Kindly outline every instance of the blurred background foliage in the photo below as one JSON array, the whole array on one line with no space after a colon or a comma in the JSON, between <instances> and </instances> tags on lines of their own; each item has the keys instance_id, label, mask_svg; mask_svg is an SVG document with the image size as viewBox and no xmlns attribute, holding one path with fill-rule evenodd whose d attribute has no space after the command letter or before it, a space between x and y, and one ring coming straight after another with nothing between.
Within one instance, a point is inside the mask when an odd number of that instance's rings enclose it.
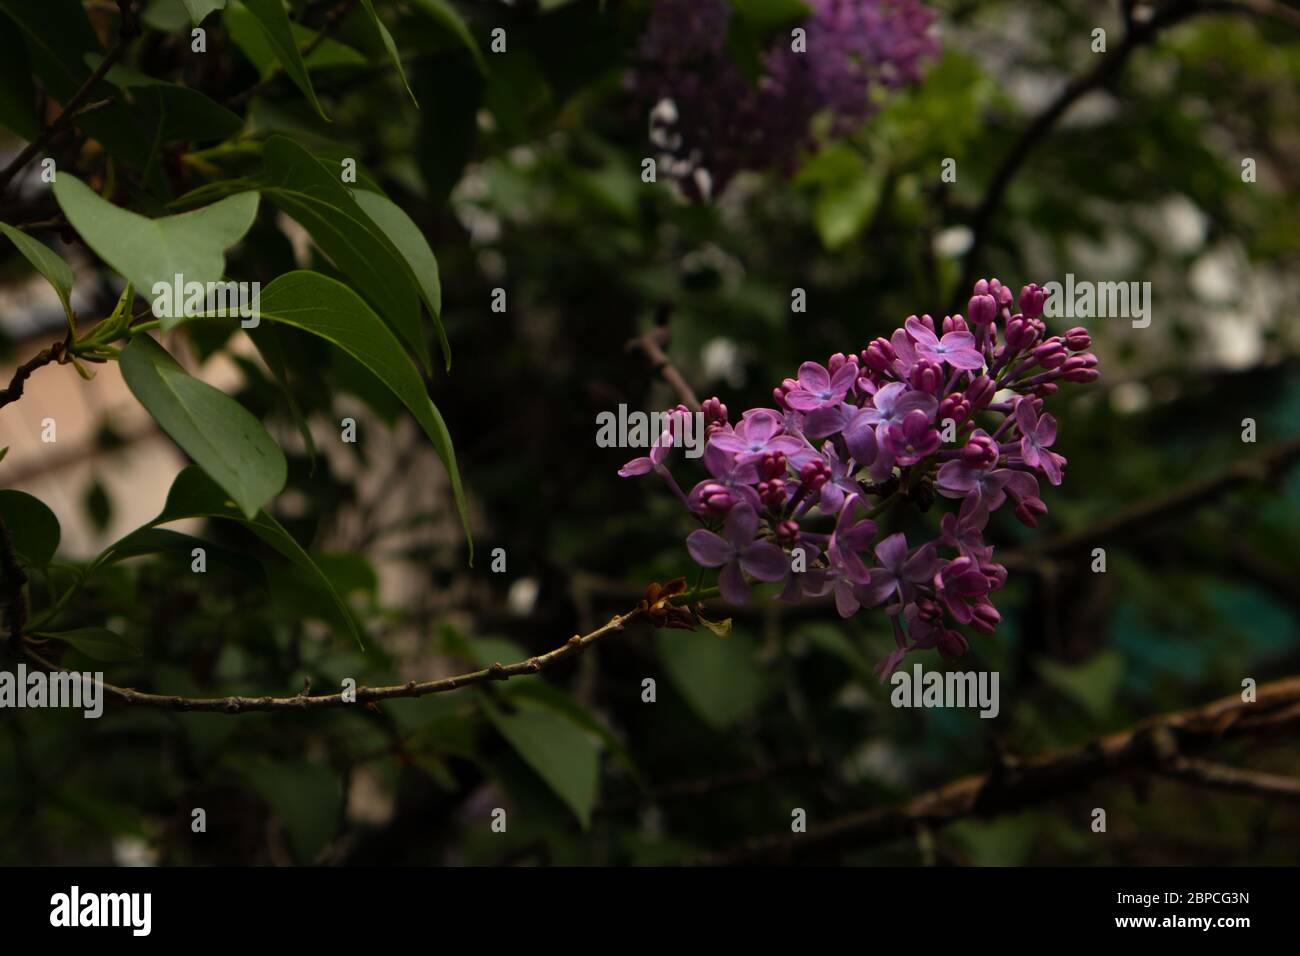
<instances>
[{"instance_id":1,"label":"blurred background foliage","mask_svg":"<svg viewBox=\"0 0 1300 956\"><path fill-rule=\"evenodd\" d=\"M344 19L310 65L334 122L326 124L288 83L272 84L247 104L243 132L219 144L166 146L172 195L249 174L257 160L242 144L282 131L322 156L353 156L421 226L438 258L453 368L430 383L455 439L474 515L478 558L471 569L438 464L402 413L321 343L295 340L285 354L292 389L321 446L309 455L276 381L256 357L237 352L240 401L272 427L290 459L289 489L269 509L320 559L373 638L365 656L323 619L316 594L243 529L212 523L203 536L245 557L190 575L188 552L105 567L60 619L66 628L110 623L140 644L140 658L102 667L116 684L181 694L278 693L447 673L542 652L634 605L646 584L688 572L686 515L652 479L618 479L625 453L595 447L596 414L615 407L664 408L677 399L627 341L670 314L671 358L701 396L716 394L734 410L761 404L801 361L861 348L917 312L942 313L959 300L970 214L1017 135L1070 77L1092 70L1091 31L1106 28L1112 51L1125 30L1118 4L936 1L939 56L920 85L883 100L877 116L846 137L821 136L791 174L744 172L710 203L683 202L666 183L642 183L648 119L624 91L647 4L584 0L517 3L416 0L378 4L396 39L419 110L356 15ZM1296 545L1300 545L1300 469L1127 531L1109 544L1106 574L1091 573L1088 553L1012 569L997 636L976 639L959 668L999 671L1003 713L893 709L870 668L892 645L882 615L758 601L734 612L731 635L632 628L546 675L372 709L292 715L187 715L109 707L102 721L58 711L0 712L0 862L669 864L787 828L795 806L815 825L988 768L994 752L1038 753L1300 670ZM1035 144L991 222L980 271L1013 285L1062 279L1150 281L1153 322L1143 330L1120 318L1088 320L1104 375L1094 387L1065 389L1055 405L1068 472L1037 532L999 518L989 532L1001 553L1096 522L1300 433L1300 334L1291 307L1300 287L1300 32L1232 11L1190 18L1136 51L1112 85L1090 93ZM913 840L825 850L821 861L879 864L1294 863L1300 829L1296 808L1164 781L1107 781L1021 814L963 822ZM209 20L207 57L187 56L188 20L180 2L153 0L135 68L223 95L239 92L260 76L232 21ZM294 266L293 236L265 212L230 262L229 275L266 281ZM1279 743L1221 756L1283 774L1300 774L1300 749ZM229 348L231 328L185 331L199 359ZM81 519L102 528L115 504L97 484L86 489ZM331 441L340 413L361 418L363 441ZM65 584L54 568L31 586L36 605ZM104 454L132 455L104 420ZM1108 808L1108 833L1088 830L1093 806ZM206 808L208 834L190 833L192 807ZM508 833L490 832L492 808L508 809ZM490 52L492 28L505 27L509 52ZM792 289L807 290L808 313L791 313ZM1242 443L1244 417L1258 422L1258 445ZM306 4L305 23L318 25L329 4ZM507 572L493 574L489 554L505 548ZM1242 159L1256 160L1257 182L1242 182ZM956 183L940 181L944 159L956 159ZM642 702L643 679L657 681L657 702ZM504 314L489 308L495 288L508 296ZM7 251L4 276L27 269Z\"/></svg>"}]
</instances>

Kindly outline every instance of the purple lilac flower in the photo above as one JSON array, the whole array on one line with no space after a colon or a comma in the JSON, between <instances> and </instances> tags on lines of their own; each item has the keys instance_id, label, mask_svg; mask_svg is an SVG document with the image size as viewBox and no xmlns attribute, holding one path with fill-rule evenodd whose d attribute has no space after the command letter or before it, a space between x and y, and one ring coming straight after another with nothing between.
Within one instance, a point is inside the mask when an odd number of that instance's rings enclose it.
<instances>
[{"instance_id":1,"label":"purple lilac flower","mask_svg":"<svg viewBox=\"0 0 1300 956\"><path fill-rule=\"evenodd\" d=\"M718 194L741 169L772 169L788 174L811 139L810 120L822 110L832 115L837 136L850 131L873 112L875 88L895 90L920 81L922 61L937 55L938 45L928 34L933 14L917 0L810 0L811 14L801 25L806 33L807 52L796 52L785 30L760 59L760 76L752 84L726 50L732 7L726 0L655 0L637 49L635 65L624 80L639 119L651 115L651 140L662 156L666 175L676 180L691 199L706 199Z\"/></svg>"},{"instance_id":2,"label":"purple lilac flower","mask_svg":"<svg viewBox=\"0 0 1300 956\"><path fill-rule=\"evenodd\" d=\"M721 569L719 587L730 601L748 596L750 579L783 582L781 599L830 596L842 617L883 604L897 645L877 670L883 679L910 653L935 649L948 660L966 651L972 634L994 634L1002 618L993 601L1007 581L1007 571L984 536L993 514L1011 501L1016 519L1034 528L1048 511L1039 491L1039 476L1059 485L1065 458L1052 451L1058 426L1043 404L1064 383L1088 384L1098 375L1089 334L1081 327L1053 337L1040 317L1042 289L1026 285L1019 297L995 279L976 282L968 308L973 326L960 316L910 316L891 337L874 339L857 356L837 352L824 362L806 362L773 393L778 408L749 409L733 427L724 404L714 397L704 403L710 436L703 459L708 476L684 496L669 471L667 455L677 416L647 455L627 463L619 474L658 473L705 526L688 537L689 554L704 567ZM932 537L911 548L901 532L876 541L878 530L870 515L910 501L923 512L933 503L932 488L961 505L930 523ZM940 435L935 416L956 421L957 435ZM795 573L789 556L802 547L807 569ZM1014 397L994 402L995 395L1010 391Z\"/></svg>"},{"instance_id":3,"label":"purple lilac flower","mask_svg":"<svg viewBox=\"0 0 1300 956\"><path fill-rule=\"evenodd\" d=\"M772 542L755 539L758 528L758 517L751 508L742 504L731 509L726 520L723 536L704 529L695 530L687 539L687 547L693 559L705 567L721 567L719 586L723 597L735 604L742 604L748 599L750 587L744 576L745 572L761 581L769 582L780 580L789 568L789 561L784 551Z\"/></svg>"},{"instance_id":4,"label":"purple lilac flower","mask_svg":"<svg viewBox=\"0 0 1300 956\"><path fill-rule=\"evenodd\" d=\"M973 335L965 331L951 331L940 337L932 330L923 325L919 320L912 318L906 322L906 330L916 341L916 352L923 357L939 363L946 362L954 368L966 370L982 369L984 365L984 358L975 346L976 341Z\"/></svg>"},{"instance_id":5,"label":"purple lilac flower","mask_svg":"<svg viewBox=\"0 0 1300 956\"><path fill-rule=\"evenodd\" d=\"M805 362L799 368L798 387L786 395L786 401L791 408L804 413L839 405L845 398L857 377L857 367L846 364L832 375L826 368L816 362Z\"/></svg>"},{"instance_id":6,"label":"purple lilac flower","mask_svg":"<svg viewBox=\"0 0 1300 956\"><path fill-rule=\"evenodd\" d=\"M743 463L756 460L768 454L779 452L788 456L797 454L804 449L805 443L797 438L783 434L784 424L780 413L769 409L752 409L745 412L742 419L731 432L720 431L710 440L710 444L724 451L737 455L737 460Z\"/></svg>"},{"instance_id":7,"label":"purple lilac flower","mask_svg":"<svg viewBox=\"0 0 1300 956\"><path fill-rule=\"evenodd\" d=\"M880 566L870 569L870 581L863 590L863 601L869 606L877 606L896 594L904 604L908 601L916 586L929 580L933 575L937 558L934 543L928 543L918 548L909 555L906 538L903 533L895 533L881 541L873 550Z\"/></svg>"},{"instance_id":8,"label":"purple lilac flower","mask_svg":"<svg viewBox=\"0 0 1300 956\"><path fill-rule=\"evenodd\" d=\"M1054 443L1056 436L1056 420L1049 414L1037 415L1031 403L1022 399L1016 406L1015 417L1022 434L1021 453L1025 463L1031 467L1041 468L1052 485L1060 485L1063 477L1062 469L1066 462L1065 457L1048 450Z\"/></svg>"}]
</instances>

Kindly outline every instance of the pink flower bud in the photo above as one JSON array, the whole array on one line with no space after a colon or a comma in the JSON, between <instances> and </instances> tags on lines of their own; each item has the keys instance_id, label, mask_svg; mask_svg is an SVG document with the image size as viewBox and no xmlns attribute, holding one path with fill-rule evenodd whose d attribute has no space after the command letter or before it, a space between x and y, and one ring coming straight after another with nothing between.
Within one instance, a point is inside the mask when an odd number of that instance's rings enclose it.
<instances>
[{"instance_id":1,"label":"pink flower bud","mask_svg":"<svg viewBox=\"0 0 1300 956\"><path fill-rule=\"evenodd\" d=\"M988 325L995 320L997 312L997 303L993 296L986 293L972 296L968 303L967 314L975 325L980 326Z\"/></svg>"},{"instance_id":2,"label":"pink flower bud","mask_svg":"<svg viewBox=\"0 0 1300 956\"><path fill-rule=\"evenodd\" d=\"M1030 528L1036 528L1038 524L1038 519L1046 515L1048 511L1046 504L1040 499L1036 497L1028 497L1021 500L1017 505L1014 512L1017 519Z\"/></svg>"},{"instance_id":3,"label":"pink flower bud","mask_svg":"<svg viewBox=\"0 0 1300 956\"><path fill-rule=\"evenodd\" d=\"M728 408L715 396L705 400L701 406L706 425L717 423L725 423L728 419Z\"/></svg>"},{"instance_id":4,"label":"pink flower bud","mask_svg":"<svg viewBox=\"0 0 1300 956\"><path fill-rule=\"evenodd\" d=\"M990 436L986 434L979 434L972 437L962 449L961 456L962 461L973 468L987 467L996 463L999 457L999 448L997 442Z\"/></svg>"},{"instance_id":5,"label":"pink flower bud","mask_svg":"<svg viewBox=\"0 0 1300 956\"><path fill-rule=\"evenodd\" d=\"M920 359L909 374L908 383L915 389L937 395L943 384L944 378L942 367L936 363L927 359Z\"/></svg>"},{"instance_id":6,"label":"pink flower bud","mask_svg":"<svg viewBox=\"0 0 1300 956\"><path fill-rule=\"evenodd\" d=\"M1028 318L1038 318L1042 313L1047 297L1047 292L1033 282L1022 288L1018 301L1019 309Z\"/></svg>"},{"instance_id":7,"label":"pink flower bud","mask_svg":"<svg viewBox=\"0 0 1300 956\"><path fill-rule=\"evenodd\" d=\"M784 505L787 497L785 481L779 478L760 482L756 488L761 501L765 506L775 509Z\"/></svg>"},{"instance_id":8,"label":"pink flower bud","mask_svg":"<svg viewBox=\"0 0 1300 956\"><path fill-rule=\"evenodd\" d=\"M787 466L787 462L785 454L779 451L764 453L760 461L759 470L763 478L769 480L785 477Z\"/></svg>"},{"instance_id":9,"label":"pink flower bud","mask_svg":"<svg viewBox=\"0 0 1300 956\"><path fill-rule=\"evenodd\" d=\"M937 646L940 653L945 660L954 661L964 655L969 648L969 644L966 638L956 630L948 629L938 639Z\"/></svg>"},{"instance_id":10,"label":"pink flower bud","mask_svg":"<svg viewBox=\"0 0 1300 956\"><path fill-rule=\"evenodd\" d=\"M1001 619L1001 615L992 604L986 601L981 601L973 606L972 613L971 627L977 631L986 635L994 633L997 625Z\"/></svg>"},{"instance_id":11,"label":"pink flower bud","mask_svg":"<svg viewBox=\"0 0 1300 956\"><path fill-rule=\"evenodd\" d=\"M1075 352L1085 351L1091 347L1092 341L1086 327L1079 326L1070 329L1065 332L1063 338L1066 346L1070 351Z\"/></svg>"}]
</instances>

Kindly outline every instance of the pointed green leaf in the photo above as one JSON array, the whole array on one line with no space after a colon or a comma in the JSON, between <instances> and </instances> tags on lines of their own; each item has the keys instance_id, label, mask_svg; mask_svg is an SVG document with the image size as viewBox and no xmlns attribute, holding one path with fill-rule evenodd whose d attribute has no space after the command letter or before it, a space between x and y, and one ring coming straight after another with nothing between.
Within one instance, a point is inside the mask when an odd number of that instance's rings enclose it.
<instances>
[{"instance_id":1,"label":"pointed green leaf","mask_svg":"<svg viewBox=\"0 0 1300 956\"><path fill-rule=\"evenodd\" d=\"M70 304L70 296L74 278L72 270L63 259L39 241L5 223L0 222L0 231L12 241L17 249L50 284L56 291L70 322L72 321L72 310Z\"/></svg>"},{"instance_id":2,"label":"pointed green leaf","mask_svg":"<svg viewBox=\"0 0 1300 956\"><path fill-rule=\"evenodd\" d=\"M236 502L250 520L263 505L283 489L288 471L284 455L258 419L225 393L189 375L159 344L145 334L135 336L119 357L122 374L129 388L168 435L208 473Z\"/></svg>"},{"instance_id":3,"label":"pointed green leaf","mask_svg":"<svg viewBox=\"0 0 1300 956\"><path fill-rule=\"evenodd\" d=\"M0 126L7 128L29 142L35 140L39 133L41 125L36 109L36 97L31 68L18 26L0 12Z\"/></svg>"},{"instance_id":4,"label":"pointed green leaf","mask_svg":"<svg viewBox=\"0 0 1300 956\"><path fill-rule=\"evenodd\" d=\"M320 248L374 306L392 329L413 349L426 369L430 364L429 350L420 319L419 292L405 258L386 234L360 206L352 191L341 182L341 168L328 169L320 160L288 138L276 135L267 140L264 151L268 179L262 190L268 199L305 227Z\"/></svg>"},{"instance_id":5,"label":"pointed green leaf","mask_svg":"<svg viewBox=\"0 0 1300 956\"><path fill-rule=\"evenodd\" d=\"M261 77L266 78L274 72L278 63L276 53L256 18L245 7L231 6L225 13L224 22L232 40L242 53L253 63ZM309 72L340 67L364 67L368 65L367 58L357 50L329 37L317 42L317 32L297 23L291 23L291 30L295 43L300 50L314 44L314 48L302 61Z\"/></svg>"},{"instance_id":6,"label":"pointed green leaf","mask_svg":"<svg viewBox=\"0 0 1300 956\"><path fill-rule=\"evenodd\" d=\"M244 7L256 17L277 58L287 74L299 88L322 118L329 122L318 101L305 66L286 11L281 0L242 0Z\"/></svg>"},{"instance_id":7,"label":"pointed green leaf","mask_svg":"<svg viewBox=\"0 0 1300 956\"><path fill-rule=\"evenodd\" d=\"M196 26L213 11L225 9L227 0L182 0L186 9L189 13L192 24Z\"/></svg>"},{"instance_id":8,"label":"pointed green leaf","mask_svg":"<svg viewBox=\"0 0 1300 956\"><path fill-rule=\"evenodd\" d=\"M262 511L248 519L217 485L198 466L189 466L178 474L172 485L162 512L143 528L152 528L187 518L206 518L236 521L246 527L265 543L307 573L331 606L321 615L335 621L346 629L364 650L364 645L358 625L350 610L328 578L299 544L273 517ZM98 556L87 570L87 574L114 559L113 547Z\"/></svg>"},{"instance_id":9,"label":"pointed green leaf","mask_svg":"<svg viewBox=\"0 0 1300 956\"><path fill-rule=\"evenodd\" d=\"M193 211L152 220L109 203L76 178L65 172L59 175L52 190L69 221L85 241L103 260L129 280L142 295L151 295L156 282L171 286L178 274L186 282L205 284L222 280L225 268L224 251L240 240L254 222L259 198L255 192L241 193ZM174 316L161 317L164 330L180 321Z\"/></svg>"},{"instance_id":10,"label":"pointed green leaf","mask_svg":"<svg viewBox=\"0 0 1300 956\"><path fill-rule=\"evenodd\" d=\"M61 632L38 632L36 636L49 639L54 639L67 643L86 656L100 662L118 662L130 660L140 657L140 650L123 636L106 628L93 627Z\"/></svg>"},{"instance_id":11,"label":"pointed green leaf","mask_svg":"<svg viewBox=\"0 0 1300 956\"><path fill-rule=\"evenodd\" d=\"M410 269L421 296L432 317L444 357L446 370L450 371L451 365L450 347L441 318L441 292L438 266L435 256L419 228L399 206L383 194L363 189L355 192L354 197L363 210L394 244Z\"/></svg>"},{"instance_id":12,"label":"pointed green leaf","mask_svg":"<svg viewBox=\"0 0 1300 956\"><path fill-rule=\"evenodd\" d=\"M57 518L48 506L30 494L12 489L0 490L0 517L8 531L14 551L31 565L44 566L53 558L60 540L60 527Z\"/></svg>"},{"instance_id":13,"label":"pointed green leaf","mask_svg":"<svg viewBox=\"0 0 1300 956\"><path fill-rule=\"evenodd\" d=\"M104 76L107 82L123 90L130 90L135 103L143 112L147 107L157 139L163 142L188 141L209 142L227 139L240 131L245 123L242 118L196 89L159 79L121 65L116 65ZM104 58L98 54L88 54L85 58L88 67L97 68Z\"/></svg>"},{"instance_id":14,"label":"pointed green leaf","mask_svg":"<svg viewBox=\"0 0 1300 956\"><path fill-rule=\"evenodd\" d=\"M473 57L476 64L481 72L486 72L486 66L482 52L467 25L456 9L446 0L411 0L411 6L436 22L441 24L461 42Z\"/></svg>"},{"instance_id":15,"label":"pointed green leaf","mask_svg":"<svg viewBox=\"0 0 1300 956\"><path fill-rule=\"evenodd\" d=\"M308 271L297 271L278 277L261 292L260 306L262 319L295 327L326 339L353 357L391 390L413 414L429 438L448 473L456 505L465 531L472 564L473 545L464 493L449 432L441 415L429 397L423 380L395 337L358 295L339 281Z\"/></svg>"},{"instance_id":16,"label":"pointed green leaf","mask_svg":"<svg viewBox=\"0 0 1300 956\"><path fill-rule=\"evenodd\" d=\"M519 755L571 809L585 830L589 824L598 789L600 744L597 738L564 716L524 699L513 699L514 712L508 713L483 698L484 710L493 724Z\"/></svg>"},{"instance_id":17,"label":"pointed green leaf","mask_svg":"<svg viewBox=\"0 0 1300 956\"><path fill-rule=\"evenodd\" d=\"M407 79L402 64L399 52L390 32L380 18L373 5L372 0L362 0L362 6L386 50L407 92L417 109L419 105Z\"/></svg>"}]
</instances>

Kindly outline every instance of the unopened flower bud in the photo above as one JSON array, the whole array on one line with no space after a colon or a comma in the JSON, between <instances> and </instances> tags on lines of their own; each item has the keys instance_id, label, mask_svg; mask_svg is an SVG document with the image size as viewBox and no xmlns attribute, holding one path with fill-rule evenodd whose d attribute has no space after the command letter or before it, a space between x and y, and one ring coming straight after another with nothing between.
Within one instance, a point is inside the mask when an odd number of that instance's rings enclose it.
<instances>
[{"instance_id":1,"label":"unopened flower bud","mask_svg":"<svg viewBox=\"0 0 1300 956\"><path fill-rule=\"evenodd\" d=\"M787 496L785 482L779 478L761 481L756 488L761 502L767 507L775 509L784 506Z\"/></svg>"},{"instance_id":2,"label":"unopened flower bud","mask_svg":"<svg viewBox=\"0 0 1300 956\"><path fill-rule=\"evenodd\" d=\"M993 634L1001 619L1001 615L992 604L986 601L980 601L972 607L972 614L971 627L983 634Z\"/></svg>"},{"instance_id":3,"label":"unopened flower bud","mask_svg":"<svg viewBox=\"0 0 1300 956\"><path fill-rule=\"evenodd\" d=\"M787 466L787 459L783 452L765 452L759 462L759 470L762 477L767 480L785 477Z\"/></svg>"},{"instance_id":4,"label":"unopened flower bud","mask_svg":"<svg viewBox=\"0 0 1300 956\"><path fill-rule=\"evenodd\" d=\"M908 381L912 388L921 391L936 395L942 387L944 380L943 369L939 364L927 359L921 359L913 367L909 374Z\"/></svg>"},{"instance_id":5,"label":"unopened flower bud","mask_svg":"<svg viewBox=\"0 0 1300 956\"><path fill-rule=\"evenodd\" d=\"M1042 314L1045 303L1048 297L1046 291L1033 282L1022 288L1018 301L1021 312L1028 318L1037 318Z\"/></svg>"},{"instance_id":6,"label":"unopened flower bud","mask_svg":"<svg viewBox=\"0 0 1300 956\"><path fill-rule=\"evenodd\" d=\"M954 661L964 655L969 648L969 644L966 638L957 630L947 629L939 638L937 644L938 649L945 660Z\"/></svg>"},{"instance_id":7,"label":"unopened flower bud","mask_svg":"<svg viewBox=\"0 0 1300 956\"><path fill-rule=\"evenodd\" d=\"M863 362L867 367L879 373L885 372L891 369L896 358L896 354L890 342L883 338L876 338L864 351L862 356Z\"/></svg>"},{"instance_id":8,"label":"unopened flower bud","mask_svg":"<svg viewBox=\"0 0 1300 956\"><path fill-rule=\"evenodd\" d=\"M729 512L736 502L733 495L726 487L719 484L711 484L702 491L700 499L705 508L713 513L724 514Z\"/></svg>"},{"instance_id":9,"label":"unopened flower bud","mask_svg":"<svg viewBox=\"0 0 1300 956\"><path fill-rule=\"evenodd\" d=\"M1057 368L1064 364L1068 356L1063 343L1059 337L1054 336L1037 345L1032 352L1033 356L1042 367L1049 370Z\"/></svg>"},{"instance_id":10,"label":"unopened flower bud","mask_svg":"<svg viewBox=\"0 0 1300 956\"><path fill-rule=\"evenodd\" d=\"M999 456L999 445L989 434L979 434L973 436L962 449L961 458L964 463L973 468L985 468L997 463Z\"/></svg>"},{"instance_id":11,"label":"unopened flower bud","mask_svg":"<svg viewBox=\"0 0 1300 956\"><path fill-rule=\"evenodd\" d=\"M971 322L978 326L988 325L995 320L997 312L997 303L992 295L985 293L972 296L968 302L967 313Z\"/></svg>"},{"instance_id":12,"label":"unopened flower bud","mask_svg":"<svg viewBox=\"0 0 1300 956\"><path fill-rule=\"evenodd\" d=\"M1048 512L1047 505L1038 497L1028 497L1021 500L1017 505L1014 512L1017 519L1030 528L1036 528L1040 517L1045 516Z\"/></svg>"},{"instance_id":13,"label":"unopened flower bud","mask_svg":"<svg viewBox=\"0 0 1300 956\"><path fill-rule=\"evenodd\" d=\"M800 477L809 492L817 492L824 486L830 476L829 469L823 460L814 460L806 463L800 470Z\"/></svg>"},{"instance_id":14,"label":"unopened flower bud","mask_svg":"<svg viewBox=\"0 0 1300 956\"><path fill-rule=\"evenodd\" d=\"M1065 332L1063 338L1066 346L1070 351L1075 352L1085 351L1091 347L1092 341L1086 327L1079 326L1070 329Z\"/></svg>"},{"instance_id":15,"label":"unopened flower bud","mask_svg":"<svg viewBox=\"0 0 1300 956\"><path fill-rule=\"evenodd\" d=\"M984 408L992 399L996 391L996 387L992 379L982 373L971 381L964 391L964 396L969 403L973 412L977 412Z\"/></svg>"},{"instance_id":16,"label":"unopened flower bud","mask_svg":"<svg viewBox=\"0 0 1300 956\"><path fill-rule=\"evenodd\" d=\"M960 332L968 332L969 328L964 317L960 314L952 316L945 316L942 323L942 333L945 334L955 331Z\"/></svg>"},{"instance_id":17,"label":"unopened flower bud","mask_svg":"<svg viewBox=\"0 0 1300 956\"><path fill-rule=\"evenodd\" d=\"M701 407L706 425L717 423L725 423L729 420L727 406L715 396L707 399L702 403Z\"/></svg>"}]
</instances>

